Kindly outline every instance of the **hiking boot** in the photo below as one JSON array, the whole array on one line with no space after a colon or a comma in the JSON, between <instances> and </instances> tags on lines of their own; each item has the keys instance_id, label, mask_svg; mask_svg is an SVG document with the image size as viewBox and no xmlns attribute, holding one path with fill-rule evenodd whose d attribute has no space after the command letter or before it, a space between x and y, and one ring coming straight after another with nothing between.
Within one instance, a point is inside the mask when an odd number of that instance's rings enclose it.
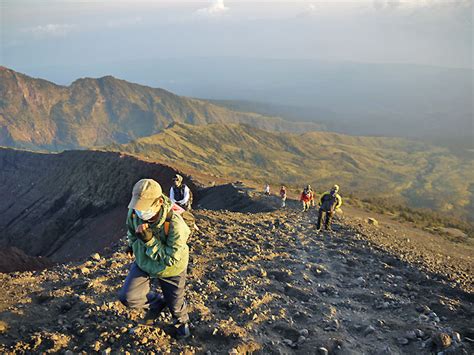
<instances>
[{"instance_id":1,"label":"hiking boot","mask_svg":"<svg viewBox=\"0 0 474 355\"><path fill-rule=\"evenodd\" d=\"M152 326L153 325L155 320L160 316L161 312L161 310L159 309L148 309L146 313L143 320L143 324L148 326Z\"/></svg>"},{"instance_id":2,"label":"hiking boot","mask_svg":"<svg viewBox=\"0 0 474 355\"><path fill-rule=\"evenodd\" d=\"M188 323L187 323L179 325L176 329L176 338L179 339L183 339L188 338L191 334Z\"/></svg>"}]
</instances>

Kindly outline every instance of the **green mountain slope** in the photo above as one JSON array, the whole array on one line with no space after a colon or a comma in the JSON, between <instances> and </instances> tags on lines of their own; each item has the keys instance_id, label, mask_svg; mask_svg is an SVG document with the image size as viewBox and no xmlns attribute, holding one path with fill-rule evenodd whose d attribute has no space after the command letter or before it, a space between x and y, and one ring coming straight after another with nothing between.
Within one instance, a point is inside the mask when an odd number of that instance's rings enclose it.
<instances>
[{"instance_id":1,"label":"green mountain slope","mask_svg":"<svg viewBox=\"0 0 474 355\"><path fill-rule=\"evenodd\" d=\"M213 124L199 127L183 124L177 124L159 134L143 138L128 144L109 146L108 150L117 150L166 162L170 164L175 163L217 175L261 181L301 185L311 183L318 190L323 190L335 183L341 184L343 192L351 192L359 196L392 198L394 203L406 203L413 207L424 207L442 211L449 211L465 218L473 213L474 164L472 160L454 156L446 149L406 139L377 137L357 137L325 132L311 132L302 134L267 132L244 125L233 125Z\"/></svg>"},{"instance_id":2,"label":"green mountain slope","mask_svg":"<svg viewBox=\"0 0 474 355\"><path fill-rule=\"evenodd\" d=\"M270 130L301 131L318 129L318 125L311 123L294 123L285 121L280 118L245 112L239 112L215 105L206 101L181 97L165 90L134 84L109 76L97 79L86 78L77 80L67 87L54 84L44 80L32 78L0 66L0 145L25 148L55 150L87 147L117 143L125 143L137 138L154 134L176 121L197 125L212 123L244 123L257 127Z\"/></svg>"}]
</instances>

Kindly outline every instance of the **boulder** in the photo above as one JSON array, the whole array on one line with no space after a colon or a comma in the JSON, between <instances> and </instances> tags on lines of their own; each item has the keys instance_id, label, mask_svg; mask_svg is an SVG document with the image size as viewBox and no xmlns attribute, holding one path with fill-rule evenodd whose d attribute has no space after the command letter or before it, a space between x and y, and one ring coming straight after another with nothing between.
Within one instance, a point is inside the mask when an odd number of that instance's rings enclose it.
<instances>
[{"instance_id":1,"label":"boulder","mask_svg":"<svg viewBox=\"0 0 474 355\"><path fill-rule=\"evenodd\" d=\"M367 219L367 223L371 225L378 226L379 222L374 218L370 217Z\"/></svg>"}]
</instances>

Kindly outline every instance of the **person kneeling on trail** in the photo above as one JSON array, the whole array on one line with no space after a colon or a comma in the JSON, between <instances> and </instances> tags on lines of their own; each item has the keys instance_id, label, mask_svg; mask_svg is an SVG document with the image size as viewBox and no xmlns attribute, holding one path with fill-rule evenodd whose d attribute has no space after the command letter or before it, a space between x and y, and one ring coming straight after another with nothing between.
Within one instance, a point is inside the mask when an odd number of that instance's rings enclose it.
<instances>
[{"instance_id":1,"label":"person kneeling on trail","mask_svg":"<svg viewBox=\"0 0 474 355\"><path fill-rule=\"evenodd\" d=\"M192 200L192 192L186 184L182 183L183 179L182 175L176 174L173 179L173 184L170 190L170 200L181 207L186 210L191 210Z\"/></svg>"},{"instance_id":2,"label":"person kneeling on trail","mask_svg":"<svg viewBox=\"0 0 474 355\"><path fill-rule=\"evenodd\" d=\"M301 202L302 200L303 206L303 212L308 211L312 203L314 207L314 194L310 185L307 185L302 192L300 199Z\"/></svg>"},{"instance_id":3,"label":"person kneeling on trail","mask_svg":"<svg viewBox=\"0 0 474 355\"><path fill-rule=\"evenodd\" d=\"M324 225L326 230L331 230L331 220L335 212L342 204L342 198L338 193L339 189L339 185L334 185L332 189L328 192L326 192L321 196L320 201L320 205L318 218L316 227L318 231L321 230L321 224L324 213L325 217Z\"/></svg>"},{"instance_id":4,"label":"person kneeling on trail","mask_svg":"<svg viewBox=\"0 0 474 355\"><path fill-rule=\"evenodd\" d=\"M147 309L144 321L146 325L153 325L154 321L167 306L171 312L176 329L176 337L185 338L190 335L187 306L184 296L189 253L187 241L191 231L180 215L173 212L171 200L163 194L159 183L151 179L141 179L134 185L127 218L127 235L129 251L133 253L135 260L132 264L123 286L119 293L119 299L126 307ZM152 280L157 280L163 295L150 291L150 284Z\"/></svg>"}]
</instances>

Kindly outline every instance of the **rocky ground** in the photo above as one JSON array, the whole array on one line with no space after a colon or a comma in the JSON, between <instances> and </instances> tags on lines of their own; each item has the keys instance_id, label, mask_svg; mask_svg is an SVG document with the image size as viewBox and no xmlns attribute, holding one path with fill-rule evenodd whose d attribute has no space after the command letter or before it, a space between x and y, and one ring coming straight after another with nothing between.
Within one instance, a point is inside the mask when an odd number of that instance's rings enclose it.
<instances>
[{"instance_id":1,"label":"rocky ground","mask_svg":"<svg viewBox=\"0 0 474 355\"><path fill-rule=\"evenodd\" d=\"M113 246L102 255L94 254L87 261L56 266L48 270L0 274L0 353L168 353L196 353L233 354L249 352L267 353L356 354L470 354L474 348L472 264L443 259L441 263L436 262L436 256L428 255L430 249L413 251L409 243L363 221L345 217L335 222L335 232L317 233L314 228L315 210L304 214L296 204L285 210L262 213L244 213L202 210L196 211L200 231L190 239L191 255L187 293L192 323L192 337L183 341L174 340L168 312L157 320L155 328L141 325L142 312L125 308L115 299L132 260L123 252L123 244Z\"/></svg>"}]
</instances>

